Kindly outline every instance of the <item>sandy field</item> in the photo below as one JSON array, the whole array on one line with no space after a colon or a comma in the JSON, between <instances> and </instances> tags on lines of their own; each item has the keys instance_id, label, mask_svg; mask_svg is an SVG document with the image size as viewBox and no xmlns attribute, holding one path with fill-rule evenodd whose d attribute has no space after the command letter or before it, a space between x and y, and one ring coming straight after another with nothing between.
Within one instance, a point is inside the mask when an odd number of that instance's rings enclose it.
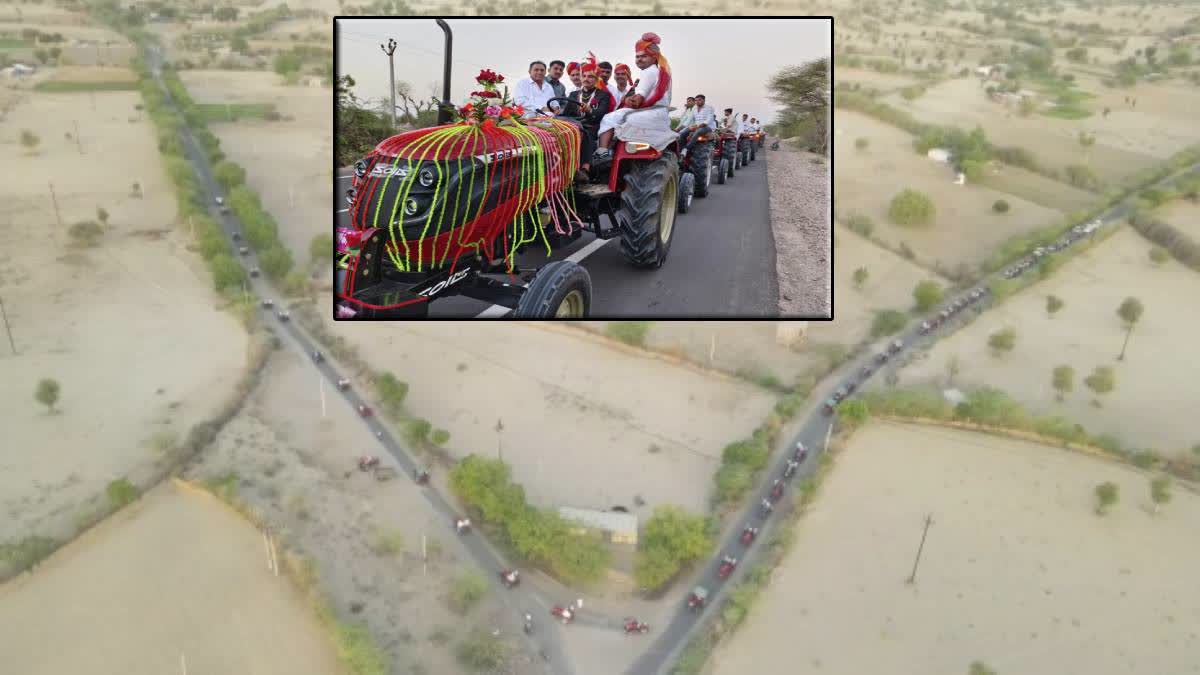
<instances>
[{"instance_id":1,"label":"sandy field","mask_svg":"<svg viewBox=\"0 0 1200 675\"><path fill-rule=\"evenodd\" d=\"M1075 257L1052 277L982 315L980 319L935 346L929 358L902 372L905 380L943 379L947 361L957 355L962 366L957 380L961 385L986 384L1005 390L1036 412L1061 415L1095 433L1110 433L1132 446L1152 448L1169 455L1183 452L1200 440L1197 430L1179 422L1190 418L1200 404L1200 391L1193 384L1200 376L1200 360L1188 357L1194 350L1193 330L1194 300L1200 293L1200 275L1173 261L1155 269L1147 255L1152 245L1127 226L1091 250ZM1128 295L1141 299L1146 311L1133 332L1124 362L1115 361L1124 340L1124 328L1115 311ZM1097 366L1114 366L1117 387L1104 397L1101 409L1090 405L1094 395L1081 381ZM1050 382L1054 366L1071 364L1076 372L1075 392L1060 404ZM1018 341L1012 353L998 359L990 356L986 337L1006 327L1015 327ZM1049 293L1062 298L1065 304L1054 318L1047 318L1044 300Z\"/></svg>"},{"instance_id":2,"label":"sandy field","mask_svg":"<svg viewBox=\"0 0 1200 675\"><path fill-rule=\"evenodd\" d=\"M693 370L611 349L601 344L516 323L498 323L484 332L470 322L403 323L383 322L338 322L325 318L333 331L368 355L374 368L389 371L411 386L404 408L452 434L447 448L454 457L475 453L496 457L498 450L535 504L607 509L620 504L641 517L648 517L657 504L675 504L699 513L706 510L712 476L725 444L747 437L765 418L776 398L753 384L707 376ZM504 427L498 440L497 419ZM640 496L645 506L633 503Z\"/></svg>"},{"instance_id":3,"label":"sandy field","mask_svg":"<svg viewBox=\"0 0 1200 675\"><path fill-rule=\"evenodd\" d=\"M1014 235L1044 227L1061 219L1062 213L981 185L954 185L954 173L949 167L917 154L912 145L912 136L904 131L855 112L840 110L837 114L835 173L837 214L844 219L855 213L865 214L875 222L875 235L895 246L904 241L915 251L917 259L932 265L939 262L949 270L961 263L972 265L982 262L996 245ZM886 215L892 198L906 187L927 193L934 202L937 212L934 224L922 227L904 227L891 224ZM991 212L991 206L998 198L1010 202L1011 212L1002 215ZM855 148L855 138L867 137L870 144L864 152Z\"/></svg>"},{"instance_id":4,"label":"sandy field","mask_svg":"<svg viewBox=\"0 0 1200 675\"><path fill-rule=\"evenodd\" d=\"M1069 185L1022 168L993 162L986 170L982 183L987 187L1019 197L1033 203L1068 214L1079 210L1083 210L1096 203L1100 199L1097 194Z\"/></svg>"},{"instance_id":5,"label":"sandy field","mask_svg":"<svg viewBox=\"0 0 1200 675\"><path fill-rule=\"evenodd\" d=\"M159 458L146 442L159 433L182 437L194 423L208 418L226 398L246 362L247 333L232 315L217 309L210 275L198 255L186 250L186 234L172 231L175 205L148 120L130 124L140 97L136 92L107 92L94 94L31 94L11 111L0 135L0 165L21 168L7 174L0 196L0 291L18 355L13 356L6 337L0 343L0 382L0 408L6 411L4 454L0 459L0 540L33 533L61 536L74 525L72 506L102 491L108 482L146 467ZM109 226L96 249L67 247L68 235L58 227L49 189L51 182L64 225L95 218L98 205L110 212ZM51 415L33 397L41 378L54 378L61 384L60 414ZM22 128L31 130L43 139L36 154L30 155L16 140ZM84 155L63 133L74 133L77 120ZM141 182L145 198L130 198L132 182Z\"/></svg>"},{"instance_id":6,"label":"sandy field","mask_svg":"<svg viewBox=\"0 0 1200 675\"><path fill-rule=\"evenodd\" d=\"M264 539L259 531L211 496L166 484L61 551L34 574L0 587L0 645L7 669L29 675L98 672L141 675L183 672L332 675L341 672L333 646L323 633L314 612L286 578L268 571Z\"/></svg>"},{"instance_id":7,"label":"sandy field","mask_svg":"<svg viewBox=\"0 0 1200 675\"><path fill-rule=\"evenodd\" d=\"M274 103L280 114L294 118L277 121L245 119L234 122L212 122L208 127L218 137L227 156L246 170L248 185L258 193L265 207L276 219L280 227L280 236L298 263L308 262L311 237L330 230L331 184L332 130L331 90L323 87L284 86L274 72L183 71L180 76L196 103Z\"/></svg>"},{"instance_id":8,"label":"sandy field","mask_svg":"<svg viewBox=\"0 0 1200 675\"><path fill-rule=\"evenodd\" d=\"M505 609L492 594L465 619L453 614L445 602L455 576L476 568L458 542L452 523L436 513L404 473L391 482L376 482L353 467L356 459L365 453L380 455L385 466L398 467L381 449L349 403L326 384L324 411L318 374L304 356L291 349L275 352L260 384L242 410L188 474L197 481L237 473L237 494L267 518L291 547L315 559L321 589L328 594L341 617L366 622L379 645L389 652L396 672L416 672L417 663L428 673L458 675L463 672L450 651L454 645L438 646L428 636L440 628L456 639L467 632L467 622L509 630L516 609ZM377 552L381 534L400 535L400 550L391 555ZM427 550L443 549L423 568L421 557L422 536L427 537ZM446 473L435 471L435 482L444 482Z\"/></svg>"},{"instance_id":9,"label":"sandy field","mask_svg":"<svg viewBox=\"0 0 1200 675\"><path fill-rule=\"evenodd\" d=\"M797 529L797 541L738 633L716 652L714 675L811 671L830 675L902 672L963 673L978 659L999 673L1054 674L1079 671L1099 675L1200 672L1194 656L1200 644L1200 591L1186 581L1200 562L1200 549L1191 535L1200 524L1200 498L1180 488L1158 516L1148 514L1148 476L1129 468L1039 445L949 430L876 423L858 432ZM1092 512L1094 485L1115 481L1121 500L1103 519ZM933 516L915 585L906 585L927 514Z\"/></svg>"},{"instance_id":10,"label":"sandy field","mask_svg":"<svg viewBox=\"0 0 1200 675\"><path fill-rule=\"evenodd\" d=\"M1128 34L1161 33L1170 27L1179 24L1196 15L1196 8L1185 6L1145 6L1129 3L1095 10L1068 5L1063 5L1061 12L1047 13L1024 12L1023 15L1031 19L1043 20L1056 19L1061 23L1071 22L1084 24L1097 23L1106 29Z\"/></svg>"},{"instance_id":11,"label":"sandy field","mask_svg":"<svg viewBox=\"0 0 1200 675\"><path fill-rule=\"evenodd\" d=\"M836 276L834 282L837 289L837 308L835 321L827 324L810 324L813 338L851 345L869 337L871 324L876 311L891 309L905 311L913 306L912 291L916 284L927 279L936 281L946 288L950 282L924 269L896 254L869 241L839 224L836 234L834 251ZM863 266L868 270L869 278L860 291L853 282L854 271Z\"/></svg>"},{"instance_id":12,"label":"sandy field","mask_svg":"<svg viewBox=\"0 0 1200 675\"><path fill-rule=\"evenodd\" d=\"M1187 199L1177 199L1156 210L1154 215L1169 223L1194 239L1200 240L1200 205Z\"/></svg>"},{"instance_id":13,"label":"sandy field","mask_svg":"<svg viewBox=\"0 0 1200 675\"><path fill-rule=\"evenodd\" d=\"M53 81L80 82L136 82L137 78L136 74L128 68L69 65L55 68L49 78Z\"/></svg>"},{"instance_id":14,"label":"sandy field","mask_svg":"<svg viewBox=\"0 0 1200 675\"><path fill-rule=\"evenodd\" d=\"M1176 152L1182 143L1194 142L1199 135L1194 128L1189 133L1179 124L1148 124L1144 115L1124 114L1115 107L1107 119L1096 115L1082 120L1069 120L1039 115L1024 117L987 98L982 81L974 77L948 80L928 89L924 95L909 102L897 95L887 96L884 101L928 123L954 125L964 129L982 126L991 142L998 145L1025 147L1041 164L1060 170L1071 164L1088 164L1103 181L1113 182L1154 164ZM1085 152L1077 141L1080 130L1096 134L1096 144Z\"/></svg>"},{"instance_id":15,"label":"sandy field","mask_svg":"<svg viewBox=\"0 0 1200 675\"><path fill-rule=\"evenodd\" d=\"M865 87L875 88L885 92L905 87L914 83L915 79L903 74L882 73L862 68L837 67L835 81L840 85L846 82L860 83Z\"/></svg>"},{"instance_id":16,"label":"sandy field","mask_svg":"<svg viewBox=\"0 0 1200 675\"><path fill-rule=\"evenodd\" d=\"M695 364L729 373L742 373L760 375L773 375L786 385L792 384L807 373L823 366L825 359L810 345L792 349L776 341L778 321L661 321L652 323L646 337L647 347L680 356ZM580 322L591 330L604 334L608 321ZM815 326L824 326L827 322L810 321L807 326L811 334Z\"/></svg>"},{"instance_id":17,"label":"sandy field","mask_svg":"<svg viewBox=\"0 0 1200 675\"><path fill-rule=\"evenodd\" d=\"M23 30L32 28L45 33L58 33L63 35L67 42L39 46L45 47L56 46L62 49L63 64L84 65L127 65L136 54L136 50L125 37L103 26L75 24L71 19L61 20L55 15L39 16L34 20L34 14L43 11L35 5L27 5L34 13L25 15L25 21L16 21L15 11L11 16L5 12L5 6L0 6L0 33L19 33ZM33 53L37 47L24 47L4 50L5 54L14 60L36 64ZM84 46L71 44L73 40L86 40L97 44Z\"/></svg>"}]
</instances>

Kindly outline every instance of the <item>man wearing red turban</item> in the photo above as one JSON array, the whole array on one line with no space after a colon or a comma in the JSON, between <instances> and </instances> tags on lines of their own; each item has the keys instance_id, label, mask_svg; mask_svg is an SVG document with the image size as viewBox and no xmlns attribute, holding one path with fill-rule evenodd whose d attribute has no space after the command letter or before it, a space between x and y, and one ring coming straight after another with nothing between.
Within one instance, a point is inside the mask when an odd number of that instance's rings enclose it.
<instances>
[{"instance_id":1,"label":"man wearing red turban","mask_svg":"<svg viewBox=\"0 0 1200 675\"><path fill-rule=\"evenodd\" d=\"M603 117L612 110L611 96L606 88L599 86L598 78L599 68L594 55L589 52L589 57L581 66L582 87L570 94L569 98L578 104L581 130L581 157L580 170L576 177L576 181L586 181L595 149L599 125ZM568 114L575 115L574 106L569 106Z\"/></svg>"},{"instance_id":2,"label":"man wearing red turban","mask_svg":"<svg viewBox=\"0 0 1200 675\"><path fill-rule=\"evenodd\" d=\"M660 135L664 132L672 138L674 134L670 127L669 113L671 98L671 74L669 64L660 47L661 38L653 33L645 33L635 46L635 62L640 71L640 76L631 93L626 96L619 109L605 116L601 122L596 157L602 160L612 155L609 146L615 133L620 139L626 131L635 133L641 138Z\"/></svg>"},{"instance_id":3,"label":"man wearing red turban","mask_svg":"<svg viewBox=\"0 0 1200 675\"><path fill-rule=\"evenodd\" d=\"M613 72L614 81L608 85L609 94L612 94L613 100L619 105L626 94L632 93L631 78L631 72L628 65L622 63L617 64Z\"/></svg>"},{"instance_id":4,"label":"man wearing red turban","mask_svg":"<svg viewBox=\"0 0 1200 675\"><path fill-rule=\"evenodd\" d=\"M567 66L566 72L574 87L573 91L578 90L582 85L582 79L580 71L580 66L579 62L571 61Z\"/></svg>"}]
</instances>

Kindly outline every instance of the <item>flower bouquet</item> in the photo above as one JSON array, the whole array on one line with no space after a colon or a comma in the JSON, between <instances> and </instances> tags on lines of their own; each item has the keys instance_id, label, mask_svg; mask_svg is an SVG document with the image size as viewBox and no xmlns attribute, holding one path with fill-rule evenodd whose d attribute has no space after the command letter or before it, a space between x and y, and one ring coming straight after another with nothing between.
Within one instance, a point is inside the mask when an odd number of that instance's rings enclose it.
<instances>
[{"instance_id":1,"label":"flower bouquet","mask_svg":"<svg viewBox=\"0 0 1200 675\"><path fill-rule=\"evenodd\" d=\"M510 99L507 87L505 87L502 94L497 87L505 81L503 76L488 69L483 69L476 78L476 82L481 86L480 90L471 93L468 102L456 111L459 119L459 124L477 125L488 128L501 124L520 124L519 119L525 112L522 106L517 105Z\"/></svg>"}]
</instances>

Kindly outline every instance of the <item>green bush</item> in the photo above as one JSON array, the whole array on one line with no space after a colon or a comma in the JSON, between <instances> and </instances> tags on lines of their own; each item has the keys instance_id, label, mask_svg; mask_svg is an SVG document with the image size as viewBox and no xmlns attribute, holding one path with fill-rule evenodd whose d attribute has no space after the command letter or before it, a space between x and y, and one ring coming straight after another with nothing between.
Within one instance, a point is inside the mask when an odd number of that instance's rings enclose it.
<instances>
[{"instance_id":1,"label":"green bush","mask_svg":"<svg viewBox=\"0 0 1200 675\"><path fill-rule=\"evenodd\" d=\"M883 310L876 313L872 323L871 332L872 337L876 338L893 335L903 329L907 324L907 318L904 313L894 310Z\"/></svg>"},{"instance_id":2,"label":"green bush","mask_svg":"<svg viewBox=\"0 0 1200 675\"><path fill-rule=\"evenodd\" d=\"M469 668L481 672L492 672L503 665L508 658L509 648L503 641L483 629L475 628L456 646L455 653L460 663Z\"/></svg>"},{"instance_id":3,"label":"green bush","mask_svg":"<svg viewBox=\"0 0 1200 675\"><path fill-rule=\"evenodd\" d=\"M925 312L931 309L943 300L943 289L937 282L930 280L925 280L918 283L913 290L913 295L918 312Z\"/></svg>"},{"instance_id":4,"label":"green bush","mask_svg":"<svg viewBox=\"0 0 1200 675\"><path fill-rule=\"evenodd\" d=\"M1001 199L995 201L992 206L992 210L997 213L1007 213L1010 209L1010 204L1005 200Z\"/></svg>"},{"instance_id":5,"label":"green bush","mask_svg":"<svg viewBox=\"0 0 1200 675\"><path fill-rule=\"evenodd\" d=\"M890 219L896 224L908 226L928 225L934 221L936 210L928 195L912 189L905 189L899 193L892 199L888 213Z\"/></svg>"},{"instance_id":6,"label":"green bush","mask_svg":"<svg viewBox=\"0 0 1200 675\"><path fill-rule=\"evenodd\" d=\"M481 602L487 591L487 582L477 571L467 571L455 579L449 598L450 607L458 614L464 615Z\"/></svg>"},{"instance_id":7,"label":"green bush","mask_svg":"<svg viewBox=\"0 0 1200 675\"><path fill-rule=\"evenodd\" d=\"M405 427L405 436L409 443L415 446L419 446L427 441L432 427L431 423L427 420L423 419L413 419L408 421Z\"/></svg>"},{"instance_id":8,"label":"green bush","mask_svg":"<svg viewBox=\"0 0 1200 675\"><path fill-rule=\"evenodd\" d=\"M106 488L106 493L110 504L114 510L120 509L136 500L139 495L137 488L130 483L126 478L122 477L109 483Z\"/></svg>"},{"instance_id":9,"label":"green bush","mask_svg":"<svg viewBox=\"0 0 1200 675\"><path fill-rule=\"evenodd\" d=\"M635 567L635 580L640 588L658 589L675 577L686 566L709 555L713 544L709 519L688 513L679 507L664 505L656 508L650 519L646 521L640 538Z\"/></svg>"},{"instance_id":10,"label":"green bush","mask_svg":"<svg viewBox=\"0 0 1200 675\"><path fill-rule=\"evenodd\" d=\"M874 230L875 225L870 217L859 213L854 213L848 217L846 224L851 230L865 237L870 237Z\"/></svg>"},{"instance_id":11,"label":"green bush","mask_svg":"<svg viewBox=\"0 0 1200 675\"><path fill-rule=\"evenodd\" d=\"M624 343L632 346L643 347L649 330L654 323L650 321L613 321L608 324L606 328L607 335Z\"/></svg>"},{"instance_id":12,"label":"green bush","mask_svg":"<svg viewBox=\"0 0 1200 675\"><path fill-rule=\"evenodd\" d=\"M434 444L438 446L444 446L448 441L450 437L450 433L446 430L442 429L436 429L432 431L431 439Z\"/></svg>"}]
</instances>

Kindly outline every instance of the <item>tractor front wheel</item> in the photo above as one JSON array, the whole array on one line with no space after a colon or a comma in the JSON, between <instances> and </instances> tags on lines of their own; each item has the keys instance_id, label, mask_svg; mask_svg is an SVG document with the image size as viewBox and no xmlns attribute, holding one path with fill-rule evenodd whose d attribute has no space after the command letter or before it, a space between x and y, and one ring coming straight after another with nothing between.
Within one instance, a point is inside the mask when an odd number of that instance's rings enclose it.
<instances>
[{"instance_id":1,"label":"tractor front wheel","mask_svg":"<svg viewBox=\"0 0 1200 675\"><path fill-rule=\"evenodd\" d=\"M636 268L658 268L665 262L672 240L679 193L679 172L678 159L674 153L668 152L653 161L634 161L624 180L624 188L620 194L620 204L616 214L620 238L621 254Z\"/></svg>"},{"instance_id":2,"label":"tractor front wheel","mask_svg":"<svg viewBox=\"0 0 1200 675\"><path fill-rule=\"evenodd\" d=\"M678 214L686 214L690 209L695 191L695 187L696 183L694 174L690 173L685 173L681 175L679 182L678 196Z\"/></svg>"},{"instance_id":3,"label":"tractor front wheel","mask_svg":"<svg viewBox=\"0 0 1200 675\"><path fill-rule=\"evenodd\" d=\"M730 173L728 159L724 157L721 157L718 166L717 183L722 185L726 183L727 178Z\"/></svg>"},{"instance_id":4,"label":"tractor front wheel","mask_svg":"<svg viewBox=\"0 0 1200 675\"><path fill-rule=\"evenodd\" d=\"M588 271L579 264L565 260L551 262L539 269L519 300L512 314L513 319L545 319L549 318L572 319L586 318L589 314L592 295L592 285Z\"/></svg>"}]
</instances>

